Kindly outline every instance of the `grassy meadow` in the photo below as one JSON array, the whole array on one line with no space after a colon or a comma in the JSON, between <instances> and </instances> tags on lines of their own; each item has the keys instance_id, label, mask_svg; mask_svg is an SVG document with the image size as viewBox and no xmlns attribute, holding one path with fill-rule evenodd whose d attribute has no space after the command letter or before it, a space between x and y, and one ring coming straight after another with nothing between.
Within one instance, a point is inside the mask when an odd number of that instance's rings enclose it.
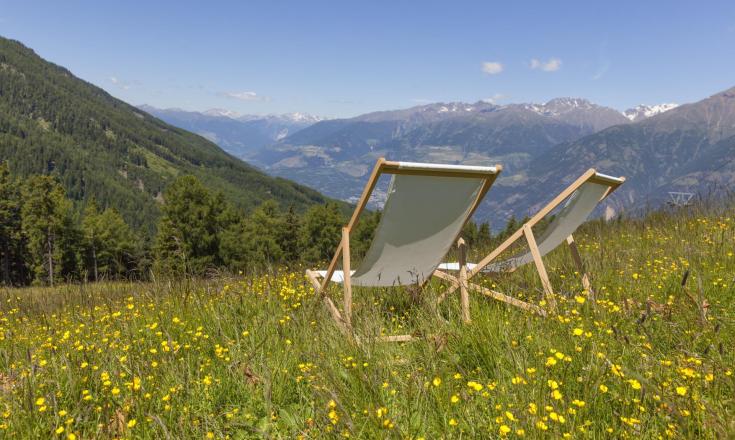
<instances>
[{"instance_id":1,"label":"grassy meadow","mask_svg":"<svg viewBox=\"0 0 735 440\"><path fill-rule=\"evenodd\" d=\"M355 289L354 326L366 342L357 345L342 336L299 269L262 275L219 276L208 280L158 280L148 283L108 283L0 290L0 437L77 439L98 438L420 438L725 438L735 436L735 357L733 350L735 310L735 208L690 206L678 212L657 212L640 219L588 223L575 235L598 298L583 290L567 249L561 247L544 260L558 294L558 314L544 318L471 294L472 324L462 325L456 294L434 311L432 301L447 286L433 282L418 301L403 289ZM499 290L538 302L542 285L531 267L484 283ZM367 340L370 335L400 333L431 336L411 343L380 343ZM330 290L339 305L340 288ZM484 250L473 249L474 262Z\"/></svg>"}]
</instances>

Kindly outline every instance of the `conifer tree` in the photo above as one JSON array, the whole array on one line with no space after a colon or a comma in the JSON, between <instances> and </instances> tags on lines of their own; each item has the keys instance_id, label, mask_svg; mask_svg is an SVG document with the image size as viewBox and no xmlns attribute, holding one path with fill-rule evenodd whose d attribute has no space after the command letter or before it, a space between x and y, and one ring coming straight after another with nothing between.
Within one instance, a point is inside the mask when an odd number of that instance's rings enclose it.
<instances>
[{"instance_id":1,"label":"conifer tree","mask_svg":"<svg viewBox=\"0 0 735 440\"><path fill-rule=\"evenodd\" d=\"M23 189L23 204L21 209L22 219L22 230L27 242L29 254L29 265L36 281L40 282L45 281L50 285L54 285L55 275L60 274L62 268L59 264L64 254L59 245L60 237L68 223L68 217L71 211L71 203L65 198L63 189L55 179L49 176L39 175L30 177Z\"/></svg>"},{"instance_id":2,"label":"conifer tree","mask_svg":"<svg viewBox=\"0 0 735 440\"><path fill-rule=\"evenodd\" d=\"M219 241L222 231L228 226L223 224L223 214L227 208L221 195L213 196L196 177L188 175L177 178L164 192L164 201L155 244L156 260L156 267L160 270L173 273L189 273L199 275L222 264Z\"/></svg>"},{"instance_id":3,"label":"conifer tree","mask_svg":"<svg viewBox=\"0 0 735 440\"><path fill-rule=\"evenodd\" d=\"M283 228L283 221L279 213L277 204L273 201L266 201L253 211L247 220L244 229L243 240L246 250L247 260L250 266L256 268L262 268L272 264L282 262L284 254L279 244Z\"/></svg>"},{"instance_id":4,"label":"conifer tree","mask_svg":"<svg viewBox=\"0 0 735 440\"><path fill-rule=\"evenodd\" d=\"M301 257L299 242L299 231L301 227L301 221L292 204L283 217L281 224L282 227L279 236L278 243L283 253L283 257L286 262L291 264L297 262Z\"/></svg>"},{"instance_id":5,"label":"conifer tree","mask_svg":"<svg viewBox=\"0 0 735 440\"><path fill-rule=\"evenodd\" d=\"M479 246L484 246L489 244L492 238L492 236L489 224L486 222L482 222L478 230L477 241Z\"/></svg>"},{"instance_id":6,"label":"conifer tree","mask_svg":"<svg viewBox=\"0 0 735 440\"><path fill-rule=\"evenodd\" d=\"M90 200L85 210L82 222L82 229L84 237L85 259L86 266L91 276L95 281L99 280L101 275L106 275L112 278L124 277L137 266L136 260L141 257L138 251L138 247L132 231L117 211L113 208L108 208L99 213L95 200Z\"/></svg>"},{"instance_id":7,"label":"conifer tree","mask_svg":"<svg viewBox=\"0 0 735 440\"><path fill-rule=\"evenodd\" d=\"M17 186L17 181L11 176L6 163L0 161L0 284L11 285L24 282L24 261L23 242L21 224L21 210L20 193Z\"/></svg>"},{"instance_id":8,"label":"conifer tree","mask_svg":"<svg viewBox=\"0 0 735 440\"><path fill-rule=\"evenodd\" d=\"M306 212L301 229L299 244L302 250L304 261L311 264L326 260L332 258L334 252L341 239L342 232L342 228L346 222L344 217L340 211L338 205L331 203L323 205L316 205L312 207Z\"/></svg>"}]
</instances>

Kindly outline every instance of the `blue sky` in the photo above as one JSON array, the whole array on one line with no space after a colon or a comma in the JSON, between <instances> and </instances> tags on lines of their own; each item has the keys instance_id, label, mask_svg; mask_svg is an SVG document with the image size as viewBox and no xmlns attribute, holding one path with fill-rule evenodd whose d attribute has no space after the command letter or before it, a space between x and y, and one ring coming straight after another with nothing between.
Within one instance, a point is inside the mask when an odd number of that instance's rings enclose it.
<instances>
[{"instance_id":1,"label":"blue sky","mask_svg":"<svg viewBox=\"0 0 735 440\"><path fill-rule=\"evenodd\" d=\"M197 1L14 1L0 0L0 35L19 40L45 58L70 69L73 73L130 103L197 110L224 108L244 113L306 112L331 117L349 116L376 110L400 108L436 101L542 102L557 96L583 97L621 110L639 103L692 102L735 85L735 2L593 1L494 2L322 1L207 2Z\"/></svg>"}]
</instances>

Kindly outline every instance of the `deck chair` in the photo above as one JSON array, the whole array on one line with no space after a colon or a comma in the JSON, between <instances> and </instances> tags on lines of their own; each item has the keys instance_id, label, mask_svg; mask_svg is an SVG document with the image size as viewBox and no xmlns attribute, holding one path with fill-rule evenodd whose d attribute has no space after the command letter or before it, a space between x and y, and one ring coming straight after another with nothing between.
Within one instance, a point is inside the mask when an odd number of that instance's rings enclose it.
<instances>
[{"instance_id":1,"label":"deck chair","mask_svg":"<svg viewBox=\"0 0 735 440\"><path fill-rule=\"evenodd\" d=\"M437 301L440 302L448 295L459 289L467 288L493 298L545 316L547 312L540 307L517 299L496 291L467 282L479 273L492 273L511 272L524 265L533 262L543 285L544 297L550 309L555 310L554 293L542 258L565 241L568 245L574 262L581 276L583 287L592 294L592 289L572 234L589 216L603 199L624 183L625 177L614 177L599 173L593 169L589 169L538 212L499 246L477 264L461 262L441 264L438 269L449 271L459 271L462 284L453 286ZM501 254L524 236L530 250L502 261L495 261ZM561 207L544 231L537 239L534 234L533 227L560 206Z\"/></svg>"},{"instance_id":2,"label":"deck chair","mask_svg":"<svg viewBox=\"0 0 735 440\"><path fill-rule=\"evenodd\" d=\"M438 266L457 239L463 227L480 203L502 169L499 165L492 167L449 165L390 161L380 158L376 164L348 224L343 227L341 240L327 269L323 271L306 270L306 274L316 291L321 296L335 321L344 333L352 334L352 286L382 287L403 285L420 289L435 273ZM359 268L351 270L350 235L367 203L379 178L382 174L391 174L388 196L372 242ZM341 313L326 293L330 282L341 283L344 291L344 305ZM389 341L404 341L413 339L410 335L382 338ZM343 270L336 270L341 255Z\"/></svg>"}]
</instances>

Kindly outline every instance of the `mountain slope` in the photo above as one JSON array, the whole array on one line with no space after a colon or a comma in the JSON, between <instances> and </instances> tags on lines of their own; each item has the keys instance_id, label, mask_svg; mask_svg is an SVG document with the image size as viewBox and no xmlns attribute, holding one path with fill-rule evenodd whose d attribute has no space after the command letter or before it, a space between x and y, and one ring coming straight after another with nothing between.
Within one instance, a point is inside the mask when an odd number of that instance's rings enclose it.
<instances>
[{"instance_id":1,"label":"mountain slope","mask_svg":"<svg viewBox=\"0 0 735 440\"><path fill-rule=\"evenodd\" d=\"M486 102L466 103L438 103L391 111L374 112L348 119L338 119L319 122L288 137L278 144L262 150L251 160L274 174L287 176L337 198L353 201L360 193L360 189L376 158L382 156L397 160L475 164L504 163L506 176L521 174L532 159L557 144L577 139L612 125L630 122L624 116L615 110L577 98L558 98L543 104L513 104L501 106ZM513 180L507 177L498 183L513 184Z\"/></svg>"},{"instance_id":2,"label":"mountain slope","mask_svg":"<svg viewBox=\"0 0 735 440\"><path fill-rule=\"evenodd\" d=\"M290 114L261 116L251 115L240 115L233 112L213 109L205 112L195 112L178 109L160 109L146 105L140 105L140 109L153 115L168 123L198 134L217 144L228 152L242 159L246 160L263 148L271 145L294 133L315 123L321 121L321 118L302 114Z\"/></svg>"},{"instance_id":3,"label":"mountain slope","mask_svg":"<svg viewBox=\"0 0 735 440\"><path fill-rule=\"evenodd\" d=\"M568 182L591 166L610 174L627 176L627 182L614 195L611 203L620 207L633 207L659 203L667 198L667 191L707 192L716 188L731 187L735 182L735 87L694 103L680 106L637 123L614 126L575 141L556 145L529 163L528 186L522 190L503 194L507 200L525 193L528 209L533 209ZM513 209L510 203L498 202L492 207L497 211L507 213Z\"/></svg>"},{"instance_id":4,"label":"mountain slope","mask_svg":"<svg viewBox=\"0 0 735 440\"><path fill-rule=\"evenodd\" d=\"M201 137L167 124L111 96L101 89L75 77L67 70L44 60L20 43L0 37L0 160L8 161L14 172L23 175L47 172L52 169L58 174L70 197L80 202L94 196L100 204L116 207L131 224L152 229L158 213L158 205L163 188L178 174L195 174L210 188L223 191L224 195L245 210L267 199L274 198L283 206L292 204L300 208L326 200L317 192L286 180L272 178L226 153L214 144Z\"/></svg>"}]
</instances>

